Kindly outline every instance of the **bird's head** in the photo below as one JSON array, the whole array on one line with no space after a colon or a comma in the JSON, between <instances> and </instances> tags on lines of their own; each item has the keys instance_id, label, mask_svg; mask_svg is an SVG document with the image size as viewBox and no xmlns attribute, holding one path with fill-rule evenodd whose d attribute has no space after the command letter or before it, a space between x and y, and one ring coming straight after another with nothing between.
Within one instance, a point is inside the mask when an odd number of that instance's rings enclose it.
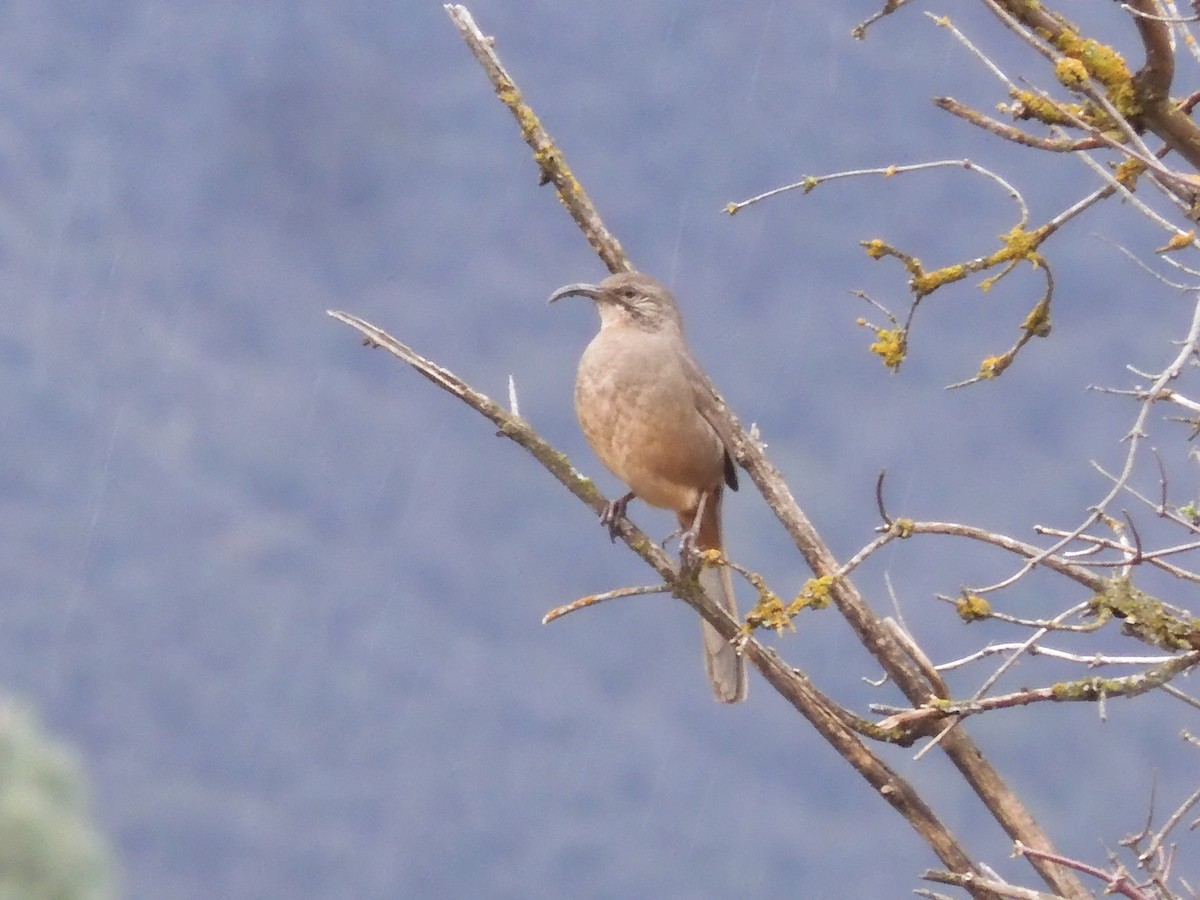
<instances>
[{"instance_id":1,"label":"bird's head","mask_svg":"<svg viewBox=\"0 0 1200 900\"><path fill-rule=\"evenodd\" d=\"M597 284L578 283L562 286L549 297L551 303L568 296L587 296L595 302L601 318L602 327L628 324L645 330L654 331L666 327L681 327L681 319L673 296L663 284L651 276L636 271L611 275Z\"/></svg>"}]
</instances>

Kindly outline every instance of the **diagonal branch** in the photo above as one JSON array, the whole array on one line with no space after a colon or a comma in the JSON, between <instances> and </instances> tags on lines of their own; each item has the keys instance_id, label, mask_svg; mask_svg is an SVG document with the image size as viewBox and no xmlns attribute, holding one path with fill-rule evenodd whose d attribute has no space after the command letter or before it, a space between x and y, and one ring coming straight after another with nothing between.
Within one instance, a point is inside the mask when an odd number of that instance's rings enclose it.
<instances>
[{"instance_id":1,"label":"diagonal branch","mask_svg":"<svg viewBox=\"0 0 1200 900\"><path fill-rule=\"evenodd\" d=\"M1144 15L1135 15L1135 20L1146 54L1146 64L1130 80L1140 112L1140 124L1161 138L1193 167L1200 169L1200 128L1171 98L1168 93L1173 76L1173 58L1170 48L1169 27L1166 23ZM1036 34L1057 50L1073 49L1075 45L1084 43L1062 16L1040 3L1032 3L1025 0L981 0L1008 27L1025 36ZM1153 0L1134 0L1129 5L1137 11L1154 11ZM1034 47L1051 59L1054 55L1043 45Z\"/></svg>"},{"instance_id":2,"label":"diagonal branch","mask_svg":"<svg viewBox=\"0 0 1200 900\"><path fill-rule=\"evenodd\" d=\"M496 95L513 114L541 172L541 184L554 183L559 198L611 273L634 270L618 240L606 227L582 186L568 166L563 155L529 105L525 103L519 88L503 66L494 50L494 40L484 35L465 6L448 4L444 8L493 84Z\"/></svg>"},{"instance_id":3,"label":"diagonal branch","mask_svg":"<svg viewBox=\"0 0 1200 900\"><path fill-rule=\"evenodd\" d=\"M573 204L587 199L556 147L504 69L494 51L494 43L483 35L464 6L448 5L446 10L490 78L499 98L514 114L545 178L556 185L560 197L612 271L630 268L615 240L597 242L599 235L609 235L589 202L587 221L581 221ZM722 428L731 436L737 462L744 467L816 576L836 575L841 566L797 504L780 472L766 457L760 444L745 432L714 389L709 385ZM1008 834L1025 845L1050 849L1052 842L962 728L956 729L942 741L942 747ZM914 705L921 703L935 690L927 677L848 580L838 579L830 592L834 601L859 638ZM927 833L922 829L936 822L931 813L912 822L941 857L948 853L955 861L946 865L956 870L969 871L974 865L939 823ZM1079 880L1065 869L1036 855L1030 858L1045 881L1066 898L1082 898L1088 896ZM794 685L781 676L790 671L776 656L747 641L747 655L774 684ZM733 619L718 613L710 601L702 605L689 599L722 634L732 638ZM821 716L797 707L828 739L836 733ZM864 774L893 805L899 793L889 783ZM845 757L857 765L852 754Z\"/></svg>"},{"instance_id":4,"label":"diagonal branch","mask_svg":"<svg viewBox=\"0 0 1200 900\"><path fill-rule=\"evenodd\" d=\"M871 751L851 729L846 720L852 717L817 690L805 675L784 663L775 652L741 630L740 624L702 591L696 579L681 580L672 561L657 543L623 518L618 521L620 535L626 544L666 580L677 596L693 607L728 640L737 641L742 654L786 700L908 821L947 866L959 873L977 873L976 865L912 786ZM366 345L384 348L497 425L500 435L510 438L532 454L556 479L599 515L606 502L590 481L571 466L565 455L544 440L526 420L510 412L450 372L368 322L345 312L329 311L329 315L363 333ZM978 889L973 896L989 898L995 895Z\"/></svg>"}]
</instances>

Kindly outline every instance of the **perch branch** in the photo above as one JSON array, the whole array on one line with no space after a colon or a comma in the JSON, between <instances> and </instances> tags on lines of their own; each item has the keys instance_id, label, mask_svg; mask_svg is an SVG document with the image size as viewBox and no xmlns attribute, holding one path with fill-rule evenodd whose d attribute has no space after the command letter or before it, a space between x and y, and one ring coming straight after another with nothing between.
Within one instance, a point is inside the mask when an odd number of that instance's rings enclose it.
<instances>
[{"instance_id":1,"label":"perch branch","mask_svg":"<svg viewBox=\"0 0 1200 900\"><path fill-rule=\"evenodd\" d=\"M745 656L891 804L899 809L951 870L974 871L974 863L911 787L866 750L838 716L835 707L813 689L804 678L751 638L742 646ZM590 217L581 220L570 204L584 195L557 149L501 65L491 42L481 33L464 6L449 5L447 11L491 79L500 100L511 108L545 178L557 185L560 196L612 272L629 268L616 240L598 241L596 235L607 234L589 203ZM709 384L721 428L729 434L737 462L745 468L817 577L836 575L841 566L797 504L780 472L766 457L760 443L746 433ZM1008 834L1028 846L1051 848L1052 842L961 727L945 738L942 747ZM864 645L913 704L922 703L933 691L932 685L848 579L836 580L830 594ZM1035 856L1031 860L1047 884L1069 899L1088 896L1080 881L1066 869ZM696 588L680 592L726 639L733 639L739 625ZM655 566L667 564L666 579L674 579L666 556L655 546L640 545L634 548ZM587 481L588 503L601 503L593 486ZM577 474L562 460L550 471Z\"/></svg>"},{"instance_id":2,"label":"perch branch","mask_svg":"<svg viewBox=\"0 0 1200 900\"><path fill-rule=\"evenodd\" d=\"M739 624L701 590L696 579L680 579L673 562L659 545L625 519L619 520L619 535L627 545L662 576L675 594L694 608L728 640L737 641L742 654L816 729L917 831L947 867L963 872L975 872L975 864L912 786L869 749L847 724L848 715L818 691L801 672L786 665L775 652L743 632ZM422 356L381 329L353 315L330 310L329 315L363 334L366 345L384 348L494 423L502 436L510 438L532 454L561 483L600 516L606 502L590 481L572 467L565 456L532 429L529 423L471 387L447 369ZM976 897L994 896L980 890Z\"/></svg>"}]
</instances>

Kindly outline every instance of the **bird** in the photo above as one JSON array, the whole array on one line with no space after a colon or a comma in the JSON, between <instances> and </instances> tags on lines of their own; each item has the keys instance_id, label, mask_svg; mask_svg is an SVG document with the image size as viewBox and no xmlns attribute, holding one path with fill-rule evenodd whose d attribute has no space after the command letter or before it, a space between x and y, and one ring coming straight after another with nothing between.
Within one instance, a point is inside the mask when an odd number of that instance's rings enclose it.
<instances>
[{"instance_id":1,"label":"bird","mask_svg":"<svg viewBox=\"0 0 1200 900\"><path fill-rule=\"evenodd\" d=\"M617 524L632 498L675 512L681 533L681 557L685 570L698 553L709 549L723 552L722 507L724 488L738 489L731 438L718 412L716 398L687 344L677 303L668 288L652 276L637 271L612 274L597 284L572 283L555 290L549 299L552 303L571 295L593 299L601 325L579 359L573 402L584 435L603 465L629 488L629 492L607 506L600 519L615 540ZM705 621L701 624L707 674L716 700L735 704L747 696L745 665L736 648ZM737 617L736 599L728 566L700 566L699 583L731 616Z\"/></svg>"}]
</instances>

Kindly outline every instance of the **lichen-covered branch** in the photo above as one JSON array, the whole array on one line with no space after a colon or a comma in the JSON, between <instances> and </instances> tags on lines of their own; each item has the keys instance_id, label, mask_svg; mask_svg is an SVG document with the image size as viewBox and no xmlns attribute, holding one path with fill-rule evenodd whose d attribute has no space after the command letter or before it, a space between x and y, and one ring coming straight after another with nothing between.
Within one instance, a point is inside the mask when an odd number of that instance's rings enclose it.
<instances>
[{"instance_id":1,"label":"lichen-covered branch","mask_svg":"<svg viewBox=\"0 0 1200 900\"><path fill-rule=\"evenodd\" d=\"M666 580L675 594L693 607L727 639L737 642L743 655L781 695L785 697L846 760L912 825L945 865L961 873L977 872L976 864L912 786L863 743L849 724L854 718L818 691L802 673L782 662L776 653L743 631L738 623L700 589L697 579L680 577L673 563L661 547L625 519L619 519L619 537ZM329 315L360 332L369 346L382 347L416 369L419 373L493 422L501 435L512 440L532 454L555 478L599 515L606 502L589 480L572 467L566 457L537 433L527 421L510 412L454 375L451 371L416 352L381 329L349 313L330 310ZM983 898L994 896L985 891L975 891L972 895Z\"/></svg>"},{"instance_id":2,"label":"lichen-covered branch","mask_svg":"<svg viewBox=\"0 0 1200 900\"><path fill-rule=\"evenodd\" d=\"M532 109L524 100L521 92L500 61L494 49L494 40L483 34L466 7L459 5L446 5L445 10L491 81L497 97L513 114L540 170L541 183L553 183L560 199L610 272L632 271L633 267L616 237L607 229L587 194L567 164L565 158Z\"/></svg>"},{"instance_id":3,"label":"lichen-covered branch","mask_svg":"<svg viewBox=\"0 0 1200 900\"><path fill-rule=\"evenodd\" d=\"M613 272L627 265L617 243L597 237L605 234L593 209L581 219L571 204L583 194L556 148L496 56L493 44L482 35L463 6L448 6L447 11L482 64L502 100L513 112L545 178L557 185L561 197ZM812 569L815 576L836 575L841 566L797 504L781 474L766 457L760 444L743 430L714 389L713 398L724 428L731 436L736 460L743 466ZM906 803L906 817L945 861L952 869L968 871L975 865L914 794L910 796L884 767L859 768L867 759L856 746L857 740L833 711L814 703L797 707L842 752L891 804ZM1009 835L1030 845L1050 848L1050 840L961 727L945 737L940 745ZM847 579L836 579L830 591L831 598L863 643L911 702L920 703L934 691L929 679ZM805 695L797 677L785 677L793 671L755 641L747 639L744 654L795 705ZM1071 873L1052 864L1034 862L1043 879L1065 897L1086 897L1083 887ZM693 603L728 638L734 638L738 624L713 610L711 603Z\"/></svg>"},{"instance_id":4,"label":"lichen-covered branch","mask_svg":"<svg viewBox=\"0 0 1200 900\"><path fill-rule=\"evenodd\" d=\"M1171 659L1144 671L1125 676L1106 678L1090 676L1037 688L1028 688L1006 694L961 701L936 698L916 709L900 709L882 704L872 705L873 711L889 713L888 717L876 724L882 729L912 729L943 718L961 718L1002 709L1009 709L1045 702L1096 702L1118 697L1132 698L1161 687L1175 678L1200 664L1200 652L1194 651Z\"/></svg>"},{"instance_id":5,"label":"lichen-covered branch","mask_svg":"<svg viewBox=\"0 0 1200 900\"><path fill-rule=\"evenodd\" d=\"M1108 98L1124 116L1135 120L1144 128L1160 137L1195 169L1200 169L1200 128L1168 95L1175 71L1168 24L1152 16L1133 16L1146 53L1145 65L1132 75L1118 55L1107 45L1077 33L1066 19L1045 5L1024 0L984 0L986 6L996 12L1005 23L1014 21L1043 39L1064 58L1077 62L1089 76L1102 86ZM1132 0L1129 5L1136 10L1153 13L1156 8L1152 0Z\"/></svg>"}]
</instances>

